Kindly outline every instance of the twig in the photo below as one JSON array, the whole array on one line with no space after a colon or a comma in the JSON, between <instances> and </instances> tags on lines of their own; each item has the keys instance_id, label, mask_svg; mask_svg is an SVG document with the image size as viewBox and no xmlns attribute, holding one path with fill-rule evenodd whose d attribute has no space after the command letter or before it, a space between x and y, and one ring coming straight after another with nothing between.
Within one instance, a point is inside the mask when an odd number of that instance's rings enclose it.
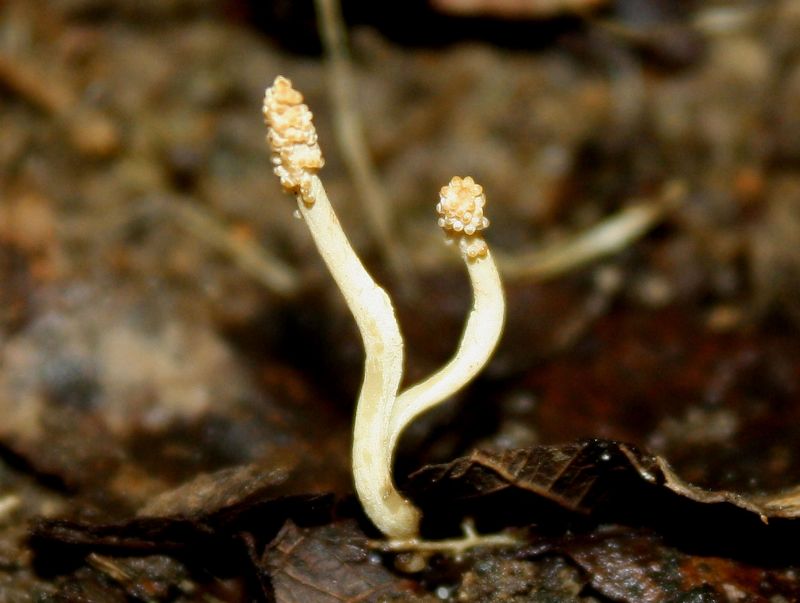
<instances>
[{"instance_id":1,"label":"twig","mask_svg":"<svg viewBox=\"0 0 800 603\"><path fill-rule=\"evenodd\" d=\"M210 215L203 210L189 203L175 199L170 201L168 206L177 219L176 223L201 240L232 258L239 267L257 280L273 293L283 297L288 297L296 293L300 285L300 278L293 269L278 258L272 255L263 247L248 241L234 237Z\"/></svg>"},{"instance_id":2,"label":"twig","mask_svg":"<svg viewBox=\"0 0 800 603\"><path fill-rule=\"evenodd\" d=\"M764 22L769 17L773 18L776 6L762 5L711 6L700 10L692 17L691 26L699 32L709 36L718 35L725 35L733 33L738 33L760 22Z\"/></svg>"},{"instance_id":3,"label":"twig","mask_svg":"<svg viewBox=\"0 0 800 603\"><path fill-rule=\"evenodd\" d=\"M406 147L409 140L420 141L432 136L455 110L471 87L475 85L475 75L463 69L441 74L441 90L446 90L447 94L438 94L424 103L415 103L398 122L393 124L379 132L377 138L373 140L371 147L371 156L374 164L379 166L400 149Z\"/></svg>"},{"instance_id":4,"label":"twig","mask_svg":"<svg viewBox=\"0 0 800 603\"><path fill-rule=\"evenodd\" d=\"M76 104L76 95L65 83L53 78L52 74L47 74L29 61L24 61L18 58L12 58L4 54L0 54L0 83L33 105L49 114L60 115L65 113Z\"/></svg>"},{"instance_id":5,"label":"twig","mask_svg":"<svg viewBox=\"0 0 800 603\"><path fill-rule=\"evenodd\" d=\"M506 255L496 254L501 273L508 278L532 278L540 281L550 279L608 256L619 252L640 238L663 219L663 217L685 196L685 186L679 182L672 182L667 184L657 200L637 204L620 211L567 241L545 249L514 255Z\"/></svg>"},{"instance_id":6,"label":"twig","mask_svg":"<svg viewBox=\"0 0 800 603\"><path fill-rule=\"evenodd\" d=\"M4 86L26 102L47 114L63 121L71 146L85 156L104 157L116 152L120 144L120 133L115 123L106 115L98 111L94 111L82 106L77 92L71 82L31 60L10 56L0 51L0 86Z\"/></svg>"},{"instance_id":7,"label":"twig","mask_svg":"<svg viewBox=\"0 0 800 603\"><path fill-rule=\"evenodd\" d=\"M334 126L342 155L347 169L354 184L364 212L372 231L372 236L389 269L407 291L413 291L414 285L408 265L400 248L394 228L390 202L381 185L370 160L362 123L357 109L358 103L354 93L356 88L346 37L346 31L339 0L314 0L324 49L333 109Z\"/></svg>"},{"instance_id":8,"label":"twig","mask_svg":"<svg viewBox=\"0 0 800 603\"><path fill-rule=\"evenodd\" d=\"M22 502L19 496L15 494L9 494L11 495L6 495L0 498L0 525L15 511L21 506Z\"/></svg>"}]
</instances>

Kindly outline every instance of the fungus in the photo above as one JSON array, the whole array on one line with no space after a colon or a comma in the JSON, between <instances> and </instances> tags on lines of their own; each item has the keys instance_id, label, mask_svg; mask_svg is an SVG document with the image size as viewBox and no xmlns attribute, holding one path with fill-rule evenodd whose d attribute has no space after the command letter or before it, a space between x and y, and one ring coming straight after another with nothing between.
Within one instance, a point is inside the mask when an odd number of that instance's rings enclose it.
<instances>
[{"instance_id":1,"label":"fungus","mask_svg":"<svg viewBox=\"0 0 800 603\"><path fill-rule=\"evenodd\" d=\"M402 431L413 418L451 395L470 381L488 360L499 338L504 318L504 300L498 273L487 246L480 233L489 223L482 213L485 200L481 187L470 178L455 178L442 190L437 208L441 226L452 239L456 239L468 269L474 292L474 303L456 354L445 366L429 378L398 395L403 367L404 344L390 298L368 273L350 245L331 206L317 172L324 162L318 144L311 113L288 79L279 76L266 92L263 109L275 172L285 190L296 195L299 211L307 225L317 248L331 273L356 321L365 349L365 369L355 415L353 438L353 472L356 491L367 515L386 536L395 541L412 541L418 533L420 511L396 490L391 473L395 445Z\"/></svg>"},{"instance_id":2,"label":"fungus","mask_svg":"<svg viewBox=\"0 0 800 603\"><path fill-rule=\"evenodd\" d=\"M312 121L313 115L303 101L302 95L292 87L291 82L286 78L278 76L271 87L266 90L264 101L263 110L268 127L268 142L272 150L272 159L275 174L279 177L282 186L289 192L301 193L305 202L313 202L310 193L312 176L325 164L317 140L317 135Z\"/></svg>"},{"instance_id":3,"label":"fungus","mask_svg":"<svg viewBox=\"0 0 800 603\"><path fill-rule=\"evenodd\" d=\"M467 268L473 291L473 304L455 355L444 367L423 381L400 394L396 401L392 418L390 440L393 448L403 429L417 416L455 393L472 380L488 361L493 353L501 335L505 317L505 300L499 273L490 251L480 232L489 226L489 220L482 214L486 199L482 188L470 177L463 178L455 177L440 192L440 200L436 207L439 216L439 224L451 240L455 239Z\"/></svg>"}]
</instances>

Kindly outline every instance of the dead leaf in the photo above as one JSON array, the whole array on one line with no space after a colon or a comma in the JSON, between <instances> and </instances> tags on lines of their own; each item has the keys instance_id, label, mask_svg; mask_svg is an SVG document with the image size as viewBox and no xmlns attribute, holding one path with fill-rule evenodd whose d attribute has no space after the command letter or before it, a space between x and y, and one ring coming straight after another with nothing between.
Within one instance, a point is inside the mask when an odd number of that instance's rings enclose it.
<instances>
[{"instance_id":1,"label":"dead leaf","mask_svg":"<svg viewBox=\"0 0 800 603\"><path fill-rule=\"evenodd\" d=\"M432 602L437 600L427 595L415 596L416 585L412 581L400 578L386 569L381 563L381 559L367 549L365 537L353 522L343 522L321 527L302 529L288 521L278 536L264 554L262 562L271 578L276 603L363 603L382 601Z\"/></svg>"},{"instance_id":2,"label":"dead leaf","mask_svg":"<svg viewBox=\"0 0 800 603\"><path fill-rule=\"evenodd\" d=\"M111 550L160 552L178 550L191 550L194 554L207 555L212 559L240 546L239 531L248 530L270 539L290 516L299 520L328 515L333 497L322 494L313 494L289 496L282 495L278 489L288 478L283 469L270 470L251 465L200 476L188 483L158 497L144 507L137 517L123 521L103 524L61 519L37 519L32 523L31 538L34 547L41 556L55 549L74 548L87 551Z\"/></svg>"},{"instance_id":3,"label":"dead leaf","mask_svg":"<svg viewBox=\"0 0 800 603\"><path fill-rule=\"evenodd\" d=\"M591 439L563 445L539 446L496 453L479 451L446 464L426 466L411 476L409 488L423 504L438 500L473 499L512 490L527 492L550 501L570 511L588 513L609 508L609 497L617 503L634 494L643 495L642 489L661 488L696 503L707 504L726 504L755 514L764 522L771 518L796 518L800 516L800 488L767 495L745 495L723 490L707 490L688 483L681 479L663 458L646 453L631 445L607 440Z\"/></svg>"},{"instance_id":4,"label":"dead leaf","mask_svg":"<svg viewBox=\"0 0 800 603\"><path fill-rule=\"evenodd\" d=\"M558 547L579 565L585 571L592 586L604 595L616 601L631 603L659 603L677 601L793 601L800 597L800 584L794 569L764 568L733 559L688 554L666 544L663 536L651 532L626 528L599 529L586 536L568 537L563 545Z\"/></svg>"}]
</instances>

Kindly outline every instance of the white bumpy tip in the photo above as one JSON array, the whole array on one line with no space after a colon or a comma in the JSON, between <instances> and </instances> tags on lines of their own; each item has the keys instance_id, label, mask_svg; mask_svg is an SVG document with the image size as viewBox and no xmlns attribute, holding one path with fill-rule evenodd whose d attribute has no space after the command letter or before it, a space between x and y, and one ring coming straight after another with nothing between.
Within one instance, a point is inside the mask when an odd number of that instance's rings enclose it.
<instances>
[{"instance_id":1,"label":"white bumpy tip","mask_svg":"<svg viewBox=\"0 0 800 603\"><path fill-rule=\"evenodd\" d=\"M440 190L440 200L436 207L439 216L438 225L450 236L460 236L459 245L462 252L470 259L474 259L485 256L489 250L479 231L486 229L490 222L484 215L483 209L486 202L486 198L483 192L483 188L470 177L454 177L450 182Z\"/></svg>"},{"instance_id":2,"label":"white bumpy tip","mask_svg":"<svg viewBox=\"0 0 800 603\"><path fill-rule=\"evenodd\" d=\"M266 90L263 106L264 119L268 129L267 139L272 151L272 161L275 173L279 178L282 185L287 192L301 193L304 200L310 200L311 177L325 164L318 144L316 131L312 121L313 115L303 100L302 94L293 88L290 80L282 76L278 76L271 87Z\"/></svg>"}]
</instances>

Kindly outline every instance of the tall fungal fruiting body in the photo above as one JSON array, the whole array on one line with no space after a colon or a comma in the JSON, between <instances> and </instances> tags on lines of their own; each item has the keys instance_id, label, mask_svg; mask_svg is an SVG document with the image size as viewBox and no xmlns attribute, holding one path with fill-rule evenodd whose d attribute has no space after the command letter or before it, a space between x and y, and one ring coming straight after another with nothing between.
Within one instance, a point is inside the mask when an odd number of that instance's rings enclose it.
<instances>
[{"instance_id":1,"label":"tall fungal fruiting body","mask_svg":"<svg viewBox=\"0 0 800 603\"><path fill-rule=\"evenodd\" d=\"M365 370L356 410L353 441L353 469L355 488L367 515L384 534L394 540L408 540L417 536L420 516L418 509L399 494L392 480L391 472L394 449L401 432L414 417L450 396L472 379L485 364L496 346L504 320L504 300L498 273L487 246L480 233L489 223L482 213L485 200L481 187L470 178L455 178L442 190L439 204L440 224L449 236L457 239L472 282L474 303L456 354L445 366L427 379L398 395L403 366L403 342L392 304L386 292L374 282L349 244L316 173L323 162L310 112L288 79L279 76L265 94L264 113L275 172L286 191L296 195L298 206L319 251L341 291L357 323L365 349Z\"/></svg>"},{"instance_id":2,"label":"tall fungal fruiting body","mask_svg":"<svg viewBox=\"0 0 800 603\"><path fill-rule=\"evenodd\" d=\"M296 195L300 212L310 231L318 250L342 293L357 323L365 349L365 370L356 410L353 447L353 473L357 493L367 514L381 531L392 538L408 538L416 533L419 520L419 510L398 494L391 477L391 450L387 447L386 435L393 405L402 375L403 363L403 342L390 298L369 275L350 245L331 206L321 181L315 174L323 162L316 140L316 135L309 110L302 102L302 97L286 78L278 77L266 92L264 104L264 115L268 130L267 138L273 153L274 170L285 190Z\"/></svg>"}]
</instances>

